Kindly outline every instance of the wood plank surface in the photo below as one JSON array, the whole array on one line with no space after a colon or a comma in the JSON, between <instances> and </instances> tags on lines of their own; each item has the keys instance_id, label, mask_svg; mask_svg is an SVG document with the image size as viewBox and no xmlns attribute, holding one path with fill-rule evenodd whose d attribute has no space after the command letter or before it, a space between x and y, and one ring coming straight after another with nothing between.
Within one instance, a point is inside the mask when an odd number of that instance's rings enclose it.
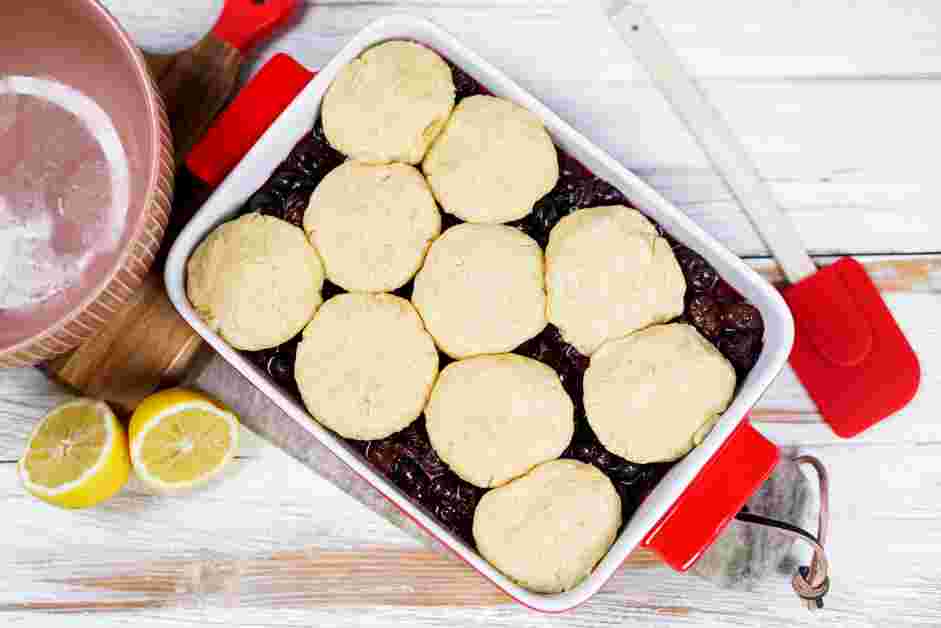
<instances>
[{"instance_id":1,"label":"wood plank surface","mask_svg":"<svg viewBox=\"0 0 941 628\"><path fill-rule=\"evenodd\" d=\"M451 558L430 552L355 503L272 447L262 458L241 461L238 476L202 494L173 500L155 499L132 487L106 507L80 514L47 509L24 496L4 464L0 471L0 492L8 503L4 530L19 540L0 549L5 568L0 577L0 620L5 613L99 611L136 608L156 611L166 621L201 608L203 623L214 623L228 614L234 623L259 621L265 614L272 625L300 621L297 610L309 610L311 623L332 616L351 626L367 611L375 616L407 610L413 621L475 623L470 609L488 609L493 625L540 625L549 620L515 607L467 567ZM901 446L803 449L822 457L834 475L833 534L829 549L834 568L828 612L812 617L797 605L784 575L771 577L752 592L726 591L688 575L676 574L643 553L635 554L596 598L565 617L566 625L592 626L636 613L635 619L667 624L678 616L693 625L750 620L764 626L807 625L901 625L903 617L921 618L927 626L941 622L941 602L932 595L941 576L937 500L924 500L923 486L941 481L937 461L941 446ZM269 487L274 478L282 479L276 492Z\"/></svg>"},{"instance_id":2,"label":"wood plank surface","mask_svg":"<svg viewBox=\"0 0 941 628\"><path fill-rule=\"evenodd\" d=\"M452 622L474 625L481 619L466 608L480 609L493 625L544 625L543 620L514 607L496 590L455 559L432 552L281 452L245 431L240 459L222 480L195 495L169 498L153 495L135 481L103 507L81 512L65 512L34 501L19 488L13 463L35 418L69 395L33 369L7 371L0 393L0 466L0 491L6 507L3 529L18 541L0 550L0 563L9 566L0 580L0 613L139 611L158 614L159 621L214 622L218 611L234 623L262 621L262 610L279 624L303 621L304 613L350 625L370 620ZM904 329L920 349L927 379L910 410L850 443L836 438L819 420L791 375L780 377L755 412L759 428L776 441L822 457L833 475L831 559L834 565L834 587L824 625L895 625L906 596L941 580L941 530L936 487L941 485L941 440L931 408L941 405L937 374L941 368L941 302L934 293L941 268L941 256L864 259ZM599 596L567 617L567 625L593 625L614 618L669 625L673 620L699 625L749 618L768 626L816 625L796 603L783 575L770 579L752 593L722 591L692 576L672 573L645 552L635 553ZM920 599L912 618L941 622L941 599ZM779 275L773 264L756 260L753 265L774 281ZM864 614L855 606L861 591L872 601Z\"/></svg>"},{"instance_id":3,"label":"wood plank surface","mask_svg":"<svg viewBox=\"0 0 941 628\"><path fill-rule=\"evenodd\" d=\"M520 609L459 562L433 552L270 445L245 432L239 459L222 480L192 496L159 497L133 482L109 503L81 513L57 510L28 497L18 485L14 463L35 420L70 394L31 369L0 371L0 534L0 624L51 625L50 613L67 612L70 626L534 626L941 626L941 217L941 180L935 175L941 101L941 3L915 0L745 1L648 0L648 8L742 138L809 246L819 255L859 253L921 359L925 377L916 400L899 415L850 442L831 434L790 371L783 372L755 411L757 426L775 442L820 456L831 470L833 589L825 612L811 616L798 604L784 574L769 578L751 592L723 590L692 576L673 573L644 553L636 553L599 595L572 613L549 617ZM293 26L253 56L245 75L277 51L287 51L312 68L323 64L361 27L379 16L402 12L430 17L505 71L689 213L693 218L773 280L780 277L750 227L691 139L603 21L598 3L573 0L411 0L407 2L309 1ZM171 0L146 8L131 0L105 0L143 42L197 41L209 26L215 0Z\"/></svg>"}]
</instances>

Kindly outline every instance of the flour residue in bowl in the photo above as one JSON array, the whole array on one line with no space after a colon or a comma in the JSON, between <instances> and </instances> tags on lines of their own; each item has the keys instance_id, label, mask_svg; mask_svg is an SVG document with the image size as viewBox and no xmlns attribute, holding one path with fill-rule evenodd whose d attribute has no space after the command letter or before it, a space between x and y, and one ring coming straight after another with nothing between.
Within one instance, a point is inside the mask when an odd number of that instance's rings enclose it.
<instances>
[{"instance_id":1,"label":"flour residue in bowl","mask_svg":"<svg viewBox=\"0 0 941 628\"><path fill-rule=\"evenodd\" d=\"M128 161L122 142L107 113L97 103L75 88L45 77L0 76L0 251L0 313L28 310L49 301L81 282L82 276L96 257L113 251L122 239L130 191Z\"/></svg>"}]
</instances>

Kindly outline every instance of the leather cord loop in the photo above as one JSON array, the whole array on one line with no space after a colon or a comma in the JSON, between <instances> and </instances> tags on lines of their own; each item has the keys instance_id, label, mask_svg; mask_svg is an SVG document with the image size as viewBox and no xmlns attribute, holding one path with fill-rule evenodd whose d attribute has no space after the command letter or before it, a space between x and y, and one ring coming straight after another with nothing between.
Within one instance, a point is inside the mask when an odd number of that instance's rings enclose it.
<instances>
[{"instance_id":1,"label":"leather cord loop","mask_svg":"<svg viewBox=\"0 0 941 628\"><path fill-rule=\"evenodd\" d=\"M820 488L820 507L818 516L817 537L794 525L751 513L740 512L735 518L743 522L776 530L808 543L813 547L813 555L809 566L801 566L792 578L792 588L809 610L823 609L823 597L828 593L830 586L829 567L824 548L828 530L829 519L828 478L825 467L818 459L812 456L800 456L794 459L799 464L808 464L814 467L818 477Z\"/></svg>"}]
</instances>

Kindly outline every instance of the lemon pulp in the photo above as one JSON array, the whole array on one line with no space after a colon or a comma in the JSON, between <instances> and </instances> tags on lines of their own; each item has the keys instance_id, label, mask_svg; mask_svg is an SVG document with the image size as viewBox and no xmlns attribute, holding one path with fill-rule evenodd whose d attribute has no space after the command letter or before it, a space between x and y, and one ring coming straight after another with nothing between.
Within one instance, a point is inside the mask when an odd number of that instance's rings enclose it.
<instances>
[{"instance_id":1,"label":"lemon pulp","mask_svg":"<svg viewBox=\"0 0 941 628\"><path fill-rule=\"evenodd\" d=\"M88 399L77 399L53 409L34 430L19 466L21 479L26 489L35 496L55 505L68 508L79 508L93 505L110 497L122 487L129 477L130 465L126 433L107 405L102 402Z\"/></svg>"},{"instance_id":2,"label":"lemon pulp","mask_svg":"<svg viewBox=\"0 0 941 628\"><path fill-rule=\"evenodd\" d=\"M131 420L131 455L135 471L142 480L158 489L169 490L192 487L207 481L216 475L234 455L238 442L238 422L233 414L199 393L174 388L151 396L140 405Z\"/></svg>"}]
</instances>

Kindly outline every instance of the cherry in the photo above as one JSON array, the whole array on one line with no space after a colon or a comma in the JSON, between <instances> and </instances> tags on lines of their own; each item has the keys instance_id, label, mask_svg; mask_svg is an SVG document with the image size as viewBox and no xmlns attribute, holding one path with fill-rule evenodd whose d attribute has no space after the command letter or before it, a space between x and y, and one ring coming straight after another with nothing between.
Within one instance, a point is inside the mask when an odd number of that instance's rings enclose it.
<instances>
[{"instance_id":1,"label":"cherry","mask_svg":"<svg viewBox=\"0 0 941 628\"><path fill-rule=\"evenodd\" d=\"M378 468L383 474L390 475L396 472L398 464L400 453L396 445L388 440L379 440L370 442L366 447L365 454L367 460Z\"/></svg>"},{"instance_id":2,"label":"cherry","mask_svg":"<svg viewBox=\"0 0 941 628\"><path fill-rule=\"evenodd\" d=\"M710 296L706 295L698 295L689 300L686 314L691 323L708 339L713 339L717 337L722 328L722 318L723 312L720 308L719 304Z\"/></svg>"},{"instance_id":3,"label":"cherry","mask_svg":"<svg viewBox=\"0 0 941 628\"><path fill-rule=\"evenodd\" d=\"M724 304L721 310L721 324L727 329L743 331L747 330L756 331L763 331L764 327L762 318L759 311L753 305L746 303Z\"/></svg>"},{"instance_id":4,"label":"cherry","mask_svg":"<svg viewBox=\"0 0 941 628\"><path fill-rule=\"evenodd\" d=\"M761 336L756 332L740 332L726 335L718 339L717 347L736 369L741 377L745 375L754 365L757 360L761 347Z\"/></svg>"},{"instance_id":5,"label":"cherry","mask_svg":"<svg viewBox=\"0 0 941 628\"><path fill-rule=\"evenodd\" d=\"M711 291L717 282L718 276L715 270L699 254L684 246L680 245L674 251L682 271L686 280L687 286L691 291L699 293Z\"/></svg>"}]
</instances>

